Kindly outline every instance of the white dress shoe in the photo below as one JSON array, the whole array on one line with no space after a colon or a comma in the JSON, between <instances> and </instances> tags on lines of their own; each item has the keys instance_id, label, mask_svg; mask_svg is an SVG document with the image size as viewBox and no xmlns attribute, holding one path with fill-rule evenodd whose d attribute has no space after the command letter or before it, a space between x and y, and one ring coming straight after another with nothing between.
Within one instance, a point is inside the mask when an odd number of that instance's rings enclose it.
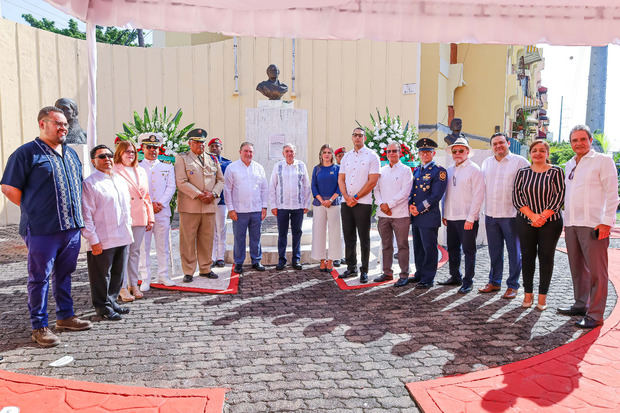
<instances>
[{"instance_id":1,"label":"white dress shoe","mask_svg":"<svg viewBox=\"0 0 620 413\"><path fill-rule=\"evenodd\" d=\"M174 281L169 278L160 278L160 283L166 286L175 286L177 285Z\"/></svg>"}]
</instances>

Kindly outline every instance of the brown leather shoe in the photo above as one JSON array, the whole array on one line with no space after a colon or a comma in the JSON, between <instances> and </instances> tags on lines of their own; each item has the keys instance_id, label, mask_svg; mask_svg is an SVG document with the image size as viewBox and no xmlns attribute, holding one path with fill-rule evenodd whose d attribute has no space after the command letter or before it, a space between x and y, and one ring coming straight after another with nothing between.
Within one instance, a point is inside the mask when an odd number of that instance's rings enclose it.
<instances>
[{"instance_id":1,"label":"brown leather shoe","mask_svg":"<svg viewBox=\"0 0 620 413\"><path fill-rule=\"evenodd\" d=\"M48 327L44 327L37 329L33 329L31 337L32 341L37 343L43 347L50 347L57 346L60 342L59 337L54 334Z\"/></svg>"},{"instance_id":2,"label":"brown leather shoe","mask_svg":"<svg viewBox=\"0 0 620 413\"><path fill-rule=\"evenodd\" d=\"M479 293L488 293L495 292L501 290L501 288L500 286L496 286L490 283L488 283L485 287L478 289Z\"/></svg>"},{"instance_id":3,"label":"brown leather shoe","mask_svg":"<svg viewBox=\"0 0 620 413\"><path fill-rule=\"evenodd\" d=\"M518 290L510 288L507 288L506 292L503 294L502 298L505 299L514 299L517 295Z\"/></svg>"},{"instance_id":4,"label":"brown leather shoe","mask_svg":"<svg viewBox=\"0 0 620 413\"><path fill-rule=\"evenodd\" d=\"M61 320L56 320L56 330L61 331L67 330L72 331L80 331L87 330L92 328L92 323L87 320L81 320L76 316L67 319Z\"/></svg>"}]
</instances>

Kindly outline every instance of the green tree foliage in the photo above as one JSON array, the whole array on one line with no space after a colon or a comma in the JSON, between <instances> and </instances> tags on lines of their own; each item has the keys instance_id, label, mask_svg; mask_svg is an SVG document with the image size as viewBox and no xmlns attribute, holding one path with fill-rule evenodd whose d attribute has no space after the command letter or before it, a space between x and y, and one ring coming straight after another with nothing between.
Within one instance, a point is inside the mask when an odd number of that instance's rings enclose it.
<instances>
[{"instance_id":1,"label":"green tree foliage","mask_svg":"<svg viewBox=\"0 0 620 413\"><path fill-rule=\"evenodd\" d=\"M114 27L108 27L96 26L96 42L120 45L131 46L138 46L137 41L138 35L137 30L121 29ZM44 18L41 20L36 19L30 14L22 14L22 16L32 27L71 37L79 39L86 39L86 33L79 30L77 21L73 19L69 19L68 24L68 28L61 29L56 26L54 21Z\"/></svg>"},{"instance_id":2,"label":"green tree foliage","mask_svg":"<svg viewBox=\"0 0 620 413\"><path fill-rule=\"evenodd\" d=\"M564 168L567 161L571 159L574 155L574 153L569 142L550 142L550 162L554 165Z\"/></svg>"}]
</instances>

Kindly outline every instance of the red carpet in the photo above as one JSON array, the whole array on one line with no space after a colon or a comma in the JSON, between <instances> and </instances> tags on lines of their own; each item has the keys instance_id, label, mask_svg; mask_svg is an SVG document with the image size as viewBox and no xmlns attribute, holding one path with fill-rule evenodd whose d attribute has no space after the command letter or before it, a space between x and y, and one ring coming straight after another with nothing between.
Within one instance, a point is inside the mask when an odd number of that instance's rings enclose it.
<instances>
[{"instance_id":1,"label":"red carpet","mask_svg":"<svg viewBox=\"0 0 620 413\"><path fill-rule=\"evenodd\" d=\"M110 412L173 413L213 413L222 412L225 395L229 389L221 388L187 389L171 389L147 388L56 379L12 373L0 370L0 408L14 406L19 408L20 413L31 413Z\"/></svg>"},{"instance_id":2,"label":"red carpet","mask_svg":"<svg viewBox=\"0 0 620 413\"><path fill-rule=\"evenodd\" d=\"M408 383L406 387L423 412L531 412L535 411L568 412L620 411L620 306L616 305L603 326L595 329L572 342L550 351L531 358L499 367L458 376L447 377L423 382ZM618 291L620 283L620 249L609 249L609 269L610 279Z\"/></svg>"},{"instance_id":3,"label":"red carpet","mask_svg":"<svg viewBox=\"0 0 620 413\"><path fill-rule=\"evenodd\" d=\"M190 292L214 294L238 294L239 274L235 273L231 270L214 268L213 271L219 275L218 279L214 280L194 275L192 283L182 283L183 276L178 276L172 279L178 284L175 286L166 286L162 284L151 284L152 288L183 291Z\"/></svg>"},{"instance_id":4,"label":"red carpet","mask_svg":"<svg viewBox=\"0 0 620 413\"><path fill-rule=\"evenodd\" d=\"M331 273L332 276L341 290L351 290L364 288L373 287L380 285L388 284L397 282L398 276L395 276L393 280L389 281L379 282L372 282L365 284L359 284L359 277L355 278L351 278L349 282L343 279L338 278L339 273L335 268ZM442 246L438 246L439 254L438 268L441 268L448 260L448 253ZM369 277L371 280L374 276Z\"/></svg>"}]
</instances>

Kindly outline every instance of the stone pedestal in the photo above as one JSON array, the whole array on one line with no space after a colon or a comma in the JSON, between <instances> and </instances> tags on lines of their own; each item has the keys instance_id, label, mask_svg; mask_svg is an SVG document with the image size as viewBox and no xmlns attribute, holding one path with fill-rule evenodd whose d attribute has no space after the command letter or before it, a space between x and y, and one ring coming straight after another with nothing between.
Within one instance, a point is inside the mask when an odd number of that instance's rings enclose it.
<instances>
[{"instance_id":1,"label":"stone pedestal","mask_svg":"<svg viewBox=\"0 0 620 413\"><path fill-rule=\"evenodd\" d=\"M282 146L286 143L293 143L296 147L296 158L303 161L307 164L307 150L308 128L307 114L306 110L292 108L292 103L280 101L259 101L259 108L246 108L246 140L255 144L253 159L265 168L267 179L270 179L271 173L275 163L283 159L282 152Z\"/></svg>"},{"instance_id":2,"label":"stone pedestal","mask_svg":"<svg viewBox=\"0 0 620 413\"><path fill-rule=\"evenodd\" d=\"M90 150L86 144L68 144L68 146L75 150L82 164L82 175L85 180L92 172L94 168L92 165L90 157ZM85 238L82 238L80 252L87 252L87 242Z\"/></svg>"}]
</instances>

